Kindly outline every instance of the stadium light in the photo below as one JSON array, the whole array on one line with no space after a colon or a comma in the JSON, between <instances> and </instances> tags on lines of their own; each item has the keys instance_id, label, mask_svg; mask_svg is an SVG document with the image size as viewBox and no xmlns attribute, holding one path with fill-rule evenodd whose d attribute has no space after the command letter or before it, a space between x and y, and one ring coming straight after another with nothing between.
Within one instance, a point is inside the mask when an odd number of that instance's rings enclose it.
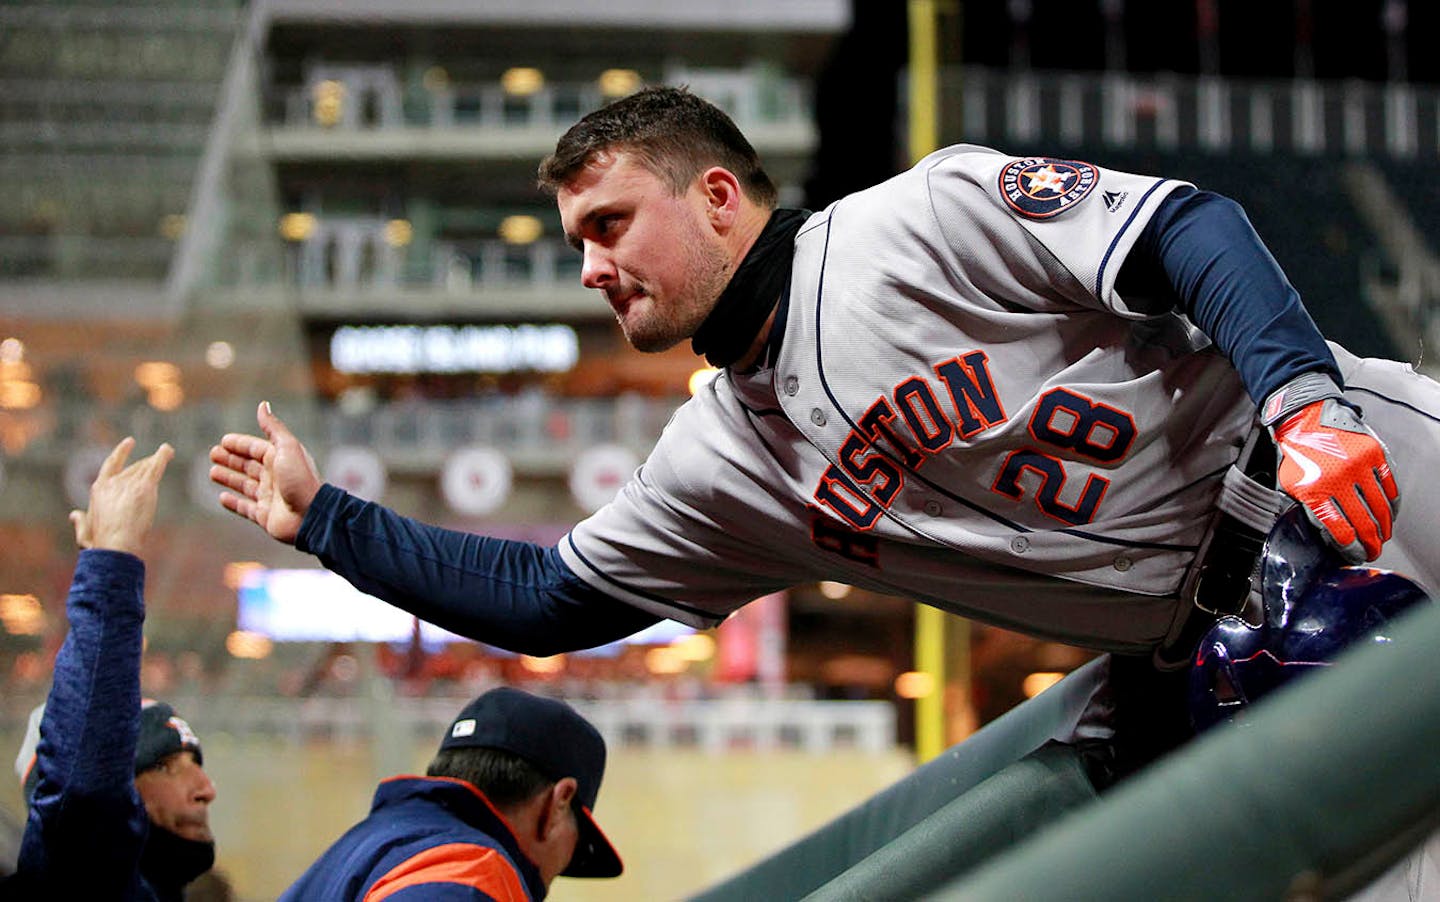
<instances>
[{"instance_id":1,"label":"stadium light","mask_svg":"<svg viewBox=\"0 0 1440 902\"><path fill-rule=\"evenodd\" d=\"M544 75L538 68L528 67L512 67L504 72L501 77L501 85L506 94L515 97L523 97L533 95L544 87L545 83Z\"/></svg>"},{"instance_id":2,"label":"stadium light","mask_svg":"<svg viewBox=\"0 0 1440 902\"><path fill-rule=\"evenodd\" d=\"M534 243L543 233L543 224L539 218L531 215L512 215L504 217L498 228L498 233L501 239L510 245L524 245Z\"/></svg>"},{"instance_id":3,"label":"stadium light","mask_svg":"<svg viewBox=\"0 0 1440 902\"><path fill-rule=\"evenodd\" d=\"M299 212L295 213L288 213L281 217L279 224L279 232L284 239L291 241L302 241L310 237L316 228L317 219L313 214Z\"/></svg>"},{"instance_id":4,"label":"stadium light","mask_svg":"<svg viewBox=\"0 0 1440 902\"><path fill-rule=\"evenodd\" d=\"M383 233L384 242L391 247L398 248L408 246L413 238L413 228L410 222L404 219L392 219L384 226Z\"/></svg>"},{"instance_id":5,"label":"stadium light","mask_svg":"<svg viewBox=\"0 0 1440 902\"><path fill-rule=\"evenodd\" d=\"M235 357L235 351L230 343L222 340L211 342L207 347L205 354L206 363L214 369L226 369L234 363Z\"/></svg>"},{"instance_id":6,"label":"stadium light","mask_svg":"<svg viewBox=\"0 0 1440 902\"><path fill-rule=\"evenodd\" d=\"M647 670L651 673L657 675L673 675L681 673L687 669L689 662L673 647L666 646L652 649L646 652L644 660Z\"/></svg>"},{"instance_id":7,"label":"stadium light","mask_svg":"<svg viewBox=\"0 0 1440 902\"><path fill-rule=\"evenodd\" d=\"M1032 698L1059 682L1066 675L1059 672L1035 672L1026 676L1022 682L1022 690L1027 698Z\"/></svg>"},{"instance_id":8,"label":"stadium light","mask_svg":"<svg viewBox=\"0 0 1440 902\"><path fill-rule=\"evenodd\" d=\"M640 87L642 80L638 72L632 69L611 68L602 72L597 81L600 92L605 98L619 98L636 92Z\"/></svg>"},{"instance_id":9,"label":"stadium light","mask_svg":"<svg viewBox=\"0 0 1440 902\"><path fill-rule=\"evenodd\" d=\"M524 655L520 656L520 665L528 672L543 675L554 675L562 672L565 667L565 656L561 654L551 656L539 657Z\"/></svg>"},{"instance_id":10,"label":"stadium light","mask_svg":"<svg viewBox=\"0 0 1440 902\"><path fill-rule=\"evenodd\" d=\"M316 84L312 90L312 115L315 122L319 125L327 128L335 126L342 118L346 89L342 82L334 80L325 80Z\"/></svg>"},{"instance_id":11,"label":"stadium light","mask_svg":"<svg viewBox=\"0 0 1440 902\"><path fill-rule=\"evenodd\" d=\"M225 645L227 652L237 658L258 660L269 656L273 649L273 644L272 640L260 633L242 630L237 630L230 633L226 638Z\"/></svg>"},{"instance_id":12,"label":"stadium light","mask_svg":"<svg viewBox=\"0 0 1440 902\"><path fill-rule=\"evenodd\" d=\"M702 367L691 374L688 381L688 390L690 395L694 396L702 389L710 384L720 373L719 368L709 367Z\"/></svg>"},{"instance_id":13,"label":"stadium light","mask_svg":"<svg viewBox=\"0 0 1440 902\"><path fill-rule=\"evenodd\" d=\"M5 381L0 383L0 408L11 410L27 410L38 406L42 398L41 388L36 383L25 381Z\"/></svg>"},{"instance_id":14,"label":"stadium light","mask_svg":"<svg viewBox=\"0 0 1440 902\"><path fill-rule=\"evenodd\" d=\"M710 660L714 656L716 649L716 642L710 635L702 633L694 633L677 639L670 645L682 659L692 663L698 663Z\"/></svg>"},{"instance_id":15,"label":"stadium light","mask_svg":"<svg viewBox=\"0 0 1440 902\"><path fill-rule=\"evenodd\" d=\"M920 671L908 671L897 676L894 685L896 694L902 698L912 700L926 698L935 693L936 681L931 673Z\"/></svg>"},{"instance_id":16,"label":"stadium light","mask_svg":"<svg viewBox=\"0 0 1440 902\"><path fill-rule=\"evenodd\" d=\"M44 611L37 597L32 594L2 594L0 598L0 621L7 632L13 635L38 635L43 632L45 621Z\"/></svg>"},{"instance_id":17,"label":"stadium light","mask_svg":"<svg viewBox=\"0 0 1440 902\"><path fill-rule=\"evenodd\" d=\"M138 364L134 372L135 381L143 388L152 389L159 385L177 383L180 378L180 370L175 364L163 361L148 361Z\"/></svg>"},{"instance_id":18,"label":"stadium light","mask_svg":"<svg viewBox=\"0 0 1440 902\"><path fill-rule=\"evenodd\" d=\"M158 227L158 231L161 236L169 240L179 240L183 235L186 225L186 217L182 214L167 214L161 218Z\"/></svg>"},{"instance_id":19,"label":"stadium light","mask_svg":"<svg viewBox=\"0 0 1440 902\"><path fill-rule=\"evenodd\" d=\"M448 89L450 82L447 70L440 66L432 66L423 73L422 84L424 88L432 93Z\"/></svg>"},{"instance_id":20,"label":"stadium light","mask_svg":"<svg viewBox=\"0 0 1440 902\"><path fill-rule=\"evenodd\" d=\"M148 390L147 397L148 404L157 410L168 412L178 409L184 401L184 391L178 383L160 383Z\"/></svg>"}]
</instances>

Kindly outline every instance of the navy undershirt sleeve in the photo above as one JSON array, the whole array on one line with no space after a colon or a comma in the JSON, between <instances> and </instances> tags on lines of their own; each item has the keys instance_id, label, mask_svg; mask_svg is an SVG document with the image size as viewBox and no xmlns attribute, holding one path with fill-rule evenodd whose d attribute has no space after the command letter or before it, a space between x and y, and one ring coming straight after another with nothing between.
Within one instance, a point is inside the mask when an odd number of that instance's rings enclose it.
<instances>
[{"instance_id":1,"label":"navy undershirt sleeve","mask_svg":"<svg viewBox=\"0 0 1440 902\"><path fill-rule=\"evenodd\" d=\"M1186 314L1233 364L1256 406L1275 390L1305 372L1324 372L1341 384L1340 372L1330 351L1295 290L1253 228L1239 204L1221 195L1186 187L1169 194L1144 229L1117 276L1116 290L1126 299L1143 298Z\"/></svg>"},{"instance_id":2,"label":"navy undershirt sleeve","mask_svg":"<svg viewBox=\"0 0 1440 902\"><path fill-rule=\"evenodd\" d=\"M659 617L612 598L584 583L563 563L554 547L488 537L424 524L325 484L313 500L296 539L296 548L316 555L324 565L362 590L450 631L512 651L541 656L599 646L624 638L659 621Z\"/></svg>"}]
</instances>

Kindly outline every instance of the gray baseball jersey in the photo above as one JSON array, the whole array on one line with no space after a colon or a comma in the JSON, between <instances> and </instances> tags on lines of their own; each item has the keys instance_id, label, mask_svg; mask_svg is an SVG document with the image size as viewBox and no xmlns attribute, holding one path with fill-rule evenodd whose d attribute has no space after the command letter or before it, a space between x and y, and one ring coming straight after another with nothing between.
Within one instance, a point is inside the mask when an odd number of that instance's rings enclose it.
<instances>
[{"instance_id":1,"label":"gray baseball jersey","mask_svg":"<svg viewBox=\"0 0 1440 902\"><path fill-rule=\"evenodd\" d=\"M810 219L798 234L781 350L773 366L746 373L727 371L678 410L646 462L613 502L577 526L558 546L565 562L595 588L656 614L706 628L760 594L808 581L832 579L920 600L995 624L1100 649L1135 651L1155 646L1183 612L1176 595L1214 513L1220 482L1254 424L1254 409L1231 366L1184 317L1115 292L1120 264L1164 196L1184 183L1111 171L1076 161L1014 157L964 144L934 153L904 174L838 202Z\"/></svg>"}]
</instances>

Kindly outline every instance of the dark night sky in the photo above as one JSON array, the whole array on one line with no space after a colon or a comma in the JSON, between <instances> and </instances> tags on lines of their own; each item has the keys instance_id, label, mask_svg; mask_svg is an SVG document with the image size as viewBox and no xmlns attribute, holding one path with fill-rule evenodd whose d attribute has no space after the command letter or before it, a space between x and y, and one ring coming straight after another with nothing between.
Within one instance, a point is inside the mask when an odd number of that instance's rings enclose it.
<instances>
[{"instance_id":1,"label":"dark night sky","mask_svg":"<svg viewBox=\"0 0 1440 902\"><path fill-rule=\"evenodd\" d=\"M1238 78L1292 78L1297 72L1297 7L1308 3L1311 13L1310 64L1317 79L1387 79L1389 50L1381 16L1387 0L1123 0L1124 68L1137 72L1199 73L1204 55L1197 34L1198 9L1210 3L1217 28L1211 50L1220 75ZM895 90L908 56L904 0L852 0L852 28L835 43L830 62L817 82L816 105L820 142L806 191L806 205L814 210L845 193L882 181L903 167L893 136L899 108ZM945 63L1009 67L1017 53L1027 53L1032 69L1095 70L1105 69L1107 36L1101 0L1024 0L1031 8L1029 27L1019 32L1009 12L1016 0L956 0L961 15L943 30L950 38L941 48ZM1440 3L1407 0L1408 24L1402 58L1410 82L1440 83L1440 55L1424 40L1440 28Z\"/></svg>"},{"instance_id":2,"label":"dark night sky","mask_svg":"<svg viewBox=\"0 0 1440 902\"><path fill-rule=\"evenodd\" d=\"M1297 37L1296 2L1288 0L1213 0L1218 30L1219 73L1237 77L1289 77L1294 74ZM1381 22L1385 0L1310 0L1314 74L1321 78L1385 79L1387 75L1386 37ZM1196 0L1130 0L1124 3L1124 28L1127 68L1136 71L1198 72L1200 63ZM1028 0L1033 12L1027 36L1032 67L1040 68L1095 70L1105 66L1105 27L1098 0ZM1006 0L961 0L963 44L960 60L999 67L1009 64L1015 31ZM1440 4L1409 0L1405 60L1410 81L1433 82L1440 80L1440 59L1428 39L1440 23ZM859 8L872 0L855 0ZM896 10L902 4L884 4Z\"/></svg>"}]
</instances>

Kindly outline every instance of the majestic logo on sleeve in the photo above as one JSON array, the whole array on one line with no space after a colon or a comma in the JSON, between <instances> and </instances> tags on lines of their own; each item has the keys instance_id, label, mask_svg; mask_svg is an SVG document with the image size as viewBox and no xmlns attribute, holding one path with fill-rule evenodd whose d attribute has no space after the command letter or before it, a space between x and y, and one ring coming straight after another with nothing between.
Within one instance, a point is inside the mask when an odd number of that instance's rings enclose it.
<instances>
[{"instance_id":1,"label":"majestic logo on sleeve","mask_svg":"<svg viewBox=\"0 0 1440 902\"><path fill-rule=\"evenodd\" d=\"M1007 204L1018 213L1031 219L1046 219L1056 216L1085 198L1098 181L1098 173L1094 166L1084 162L1049 158L1027 158L1013 161L1001 172L999 186Z\"/></svg>"}]
</instances>

